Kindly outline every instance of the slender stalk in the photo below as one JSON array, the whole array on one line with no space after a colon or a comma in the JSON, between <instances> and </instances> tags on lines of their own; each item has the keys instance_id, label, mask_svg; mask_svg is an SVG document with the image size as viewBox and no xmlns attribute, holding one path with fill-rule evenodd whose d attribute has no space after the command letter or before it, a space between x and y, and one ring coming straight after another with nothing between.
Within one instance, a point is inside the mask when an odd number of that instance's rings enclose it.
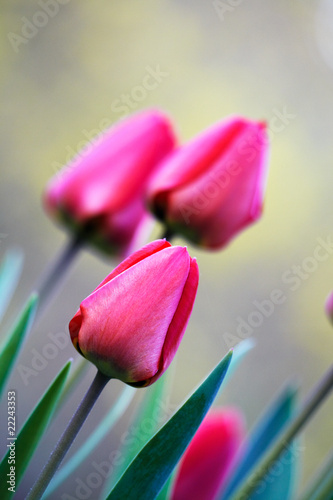
<instances>
[{"instance_id":1,"label":"slender stalk","mask_svg":"<svg viewBox=\"0 0 333 500\"><path fill-rule=\"evenodd\" d=\"M269 471L273 464L288 447L292 441L300 431L330 392L333 386L333 364L318 384L309 397L296 417L291 422L283 432L277 443L273 447L264 457L263 459L248 478L244 484L232 498L232 500L243 500L250 497L250 494L254 491L258 484L265 476Z\"/></svg>"},{"instance_id":2,"label":"slender stalk","mask_svg":"<svg viewBox=\"0 0 333 500\"><path fill-rule=\"evenodd\" d=\"M78 235L77 237L70 240L70 241L57 258L54 264L48 269L36 291L40 298L39 302L38 315L39 316L44 312L51 296L59 284L80 249L82 245L82 238Z\"/></svg>"},{"instance_id":3,"label":"slender stalk","mask_svg":"<svg viewBox=\"0 0 333 500\"><path fill-rule=\"evenodd\" d=\"M46 492L45 498L52 494L58 487L89 455L98 445L102 441L113 426L126 410L133 398L136 391L136 389L127 385L126 385L122 392L115 405L111 408L86 441L56 474Z\"/></svg>"},{"instance_id":4,"label":"slender stalk","mask_svg":"<svg viewBox=\"0 0 333 500\"><path fill-rule=\"evenodd\" d=\"M62 436L58 442L48 461L44 467L39 477L33 486L25 500L37 500L41 499L43 494L70 447L75 439L79 431L102 391L110 378L98 371L92 383L83 399L68 425Z\"/></svg>"}]
</instances>

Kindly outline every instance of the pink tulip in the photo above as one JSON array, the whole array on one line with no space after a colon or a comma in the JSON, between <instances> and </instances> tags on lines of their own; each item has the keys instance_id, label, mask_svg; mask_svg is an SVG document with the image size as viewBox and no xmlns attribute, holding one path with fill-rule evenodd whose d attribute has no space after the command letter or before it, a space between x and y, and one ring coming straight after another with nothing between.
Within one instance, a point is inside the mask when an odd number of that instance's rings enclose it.
<instances>
[{"instance_id":1,"label":"pink tulip","mask_svg":"<svg viewBox=\"0 0 333 500\"><path fill-rule=\"evenodd\" d=\"M91 148L88 153L76 158L64 170L62 175L57 175L49 182L44 197L44 205L51 216L57 219L96 246L111 254L128 254L150 217L144 206L143 198L149 178L159 163L175 146L175 137L169 119L161 112L153 110L139 113L109 129Z\"/></svg>"},{"instance_id":2,"label":"pink tulip","mask_svg":"<svg viewBox=\"0 0 333 500\"><path fill-rule=\"evenodd\" d=\"M268 167L268 140L264 124L237 117L233 117L214 125L176 151L165 160L152 180L148 192L148 205L155 215L164 222L171 232L181 233L191 241L205 248L216 249L223 247L238 233L261 216L265 186Z\"/></svg>"},{"instance_id":3,"label":"pink tulip","mask_svg":"<svg viewBox=\"0 0 333 500\"><path fill-rule=\"evenodd\" d=\"M182 458L177 473L170 500L215 500L235 462L244 434L244 426L243 419L237 409L227 408L221 408L217 410L211 410L204 419Z\"/></svg>"},{"instance_id":4,"label":"pink tulip","mask_svg":"<svg viewBox=\"0 0 333 500\"><path fill-rule=\"evenodd\" d=\"M126 259L81 303L80 308L69 324L69 330L73 344L80 354L95 364L100 371L111 378L117 378L130 385L140 387L150 385L162 375L171 362L177 350L185 330L193 305L198 284L198 267L195 259L191 258L185 248L171 245L166 240L157 240L147 245Z\"/></svg>"}]
</instances>

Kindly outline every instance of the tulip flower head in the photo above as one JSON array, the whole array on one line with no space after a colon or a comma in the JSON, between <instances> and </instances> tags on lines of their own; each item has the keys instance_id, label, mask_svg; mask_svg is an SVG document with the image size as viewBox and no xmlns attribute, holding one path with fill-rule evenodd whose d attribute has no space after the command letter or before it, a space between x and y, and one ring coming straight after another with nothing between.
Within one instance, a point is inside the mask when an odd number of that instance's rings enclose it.
<instances>
[{"instance_id":1,"label":"tulip flower head","mask_svg":"<svg viewBox=\"0 0 333 500\"><path fill-rule=\"evenodd\" d=\"M243 229L258 219L262 213L263 199L267 174L268 140L264 124L255 122L239 117L233 117L216 124L183 146L174 151L163 163L150 183L147 202L151 210L167 227L172 232L182 234L191 241L200 246L211 249L218 249L224 246Z\"/></svg>"},{"instance_id":2,"label":"tulip flower head","mask_svg":"<svg viewBox=\"0 0 333 500\"><path fill-rule=\"evenodd\" d=\"M237 410L232 408L219 408L208 413L201 424L181 460L177 473L170 500L215 500L235 462L245 433L243 418Z\"/></svg>"},{"instance_id":3,"label":"tulip flower head","mask_svg":"<svg viewBox=\"0 0 333 500\"><path fill-rule=\"evenodd\" d=\"M175 138L170 121L162 112L152 110L136 114L111 128L98 139L88 152L77 157L62 172L51 179L44 196L44 205L49 214L87 241L110 254L128 255L135 243L151 218L144 206L143 196L149 178L161 160L172 151L175 145Z\"/></svg>"},{"instance_id":4,"label":"tulip flower head","mask_svg":"<svg viewBox=\"0 0 333 500\"><path fill-rule=\"evenodd\" d=\"M170 364L177 350L184 333L193 306L198 284L198 267L195 259L190 257L186 248L171 245L166 240L157 240L147 245L126 259L81 303L80 308L69 324L70 336L75 348L87 359L94 363L101 372L112 378L117 378L130 385L138 387L150 385L161 376Z\"/></svg>"}]
</instances>

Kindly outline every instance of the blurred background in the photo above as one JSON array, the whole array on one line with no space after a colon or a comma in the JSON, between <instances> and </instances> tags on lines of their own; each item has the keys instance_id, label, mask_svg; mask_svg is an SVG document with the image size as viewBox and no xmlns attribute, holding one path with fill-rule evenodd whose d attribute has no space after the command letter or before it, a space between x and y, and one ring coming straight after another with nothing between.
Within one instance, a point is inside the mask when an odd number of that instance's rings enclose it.
<instances>
[{"instance_id":1,"label":"blurred background","mask_svg":"<svg viewBox=\"0 0 333 500\"><path fill-rule=\"evenodd\" d=\"M237 330L242 321L248 324L257 304L269 299L273 290L280 289L286 299L248 331L257 344L244 360L221 396L219 404L235 405L243 410L249 429L282 386L292 380L300 386L300 399L304 397L332 362L333 331L324 313L324 302L333 285L332 215L333 155L333 123L331 114L333 86L333 7L329 0L307 2L269 1L123 1L103 2L44 0L1 2L1 108L0 258L11 247L22 247L25 258L20 284L4 322L4 332L41 274L66 243L67 235L51 221L43 211L41 199L46 182L97 134L111 124L139 109L155 106L168 112L176 123L181 140L185 141L213 123L231 114L239 114L268 122L271 145L271 165L263 219L239 236L223 252L209 253L188 245L191 255L197 257L201 275L198 297L187 331L175 361L173 389L167 397L171 404L179 404L240 338ZM82 299L94 289L116 263L88 250L79 255L63 288L50 309L31 334L18 363L31 369L34 352L41 352L50 339L49 334L67 333L67 326ZM300 479L302 486L327 454L332 445L332 401L328 399L302 435ZM18 393L18 426L22 424L43 391L69 357L76 357L76 352L69 343L37 375L24 379L17 370L9 382ZM33 481L93 376L93 367L45 438L43 448L37 452L21 490L23 496ZM84 441L109 406L113 404L123 385L115 382L106 390L78 439L78 444ZM144 390L139 392L126 415L95 453L102 461L115 449ZM51 498L61 498L65 494L75 496L75 486L70 479ZM84 478L91 470L92 456L74 476ZM154 75L156 86L148 89L144 84L147 73ZM315 251L319 244L326 259L318 261ZM160 233L156 227L153 238Z\"/></svg>"}]
</instances>

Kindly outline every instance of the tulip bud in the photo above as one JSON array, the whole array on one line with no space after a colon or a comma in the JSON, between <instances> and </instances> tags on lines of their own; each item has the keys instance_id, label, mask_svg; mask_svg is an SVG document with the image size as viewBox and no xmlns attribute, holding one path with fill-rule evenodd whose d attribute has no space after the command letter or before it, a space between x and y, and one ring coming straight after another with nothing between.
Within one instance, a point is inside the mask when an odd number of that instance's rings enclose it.
<instances>
[{"instance_id":1,"label":"tulip bud","mask_svg":"<svg viewBox=\"0 0 333 500\"><path fill-rule=\"evenodd\" d=\"M110 254L129 254L140 234L144 229L148 221L153 221L144 206L143 196L150 176L161 160L175 147L175 137L170 122L165 115L157 111L145 111L137 114L111 128L98 139L88 152L77 157L62 171L51 180L44 195L44 205L49 214L85 240Z\"/></svg>"},{"instance_id":2,"label":"tulip bud","mask_svg":"<svg viewBox=\"0 0 333 500\"><path fill-rule=\"evenodd\" d=\"M152 179L148 192L147 201L152 212L163 221L170 232L179 233L203 248L216 249L223 247L238 233L261 216L262 210L263 198L267 173L268 140L264 124L251 121L238 117L233 117L216 124L177 150L166 159Z\"/></svg>"},{"instance_id":3,"label":"tulip bud","mask_svg":"<svg viewBox=\"0 0 333 500\"><path fill-rule=\"evenodd\" d=\"M244 425L242 416L236 409L228 408L221 408L217 410L212 410L207 414L190 443L180 462L170 500L183 500L187 499L204 500L215 500L235 462L244 434Z\"/></svg>"},{"instance_id":4,"label":"tulip bud","mask_svg":"<svg viewBox=\"0 0 333 500\"><path fill-rule=\"evenodd\" d=\"M328 318L333 325L333 290L328 296L325 303L325 311Z\"/></svg>"},{"instance_id":5,"label":"tulip bud","mask_svg":"<svg viewBox=\"0 0 333 500\"><path fill-rule=\"evenodd\" d=\"M190 257L186 248L171 245L166 240L156 240L130 256L111 272L103 282L81 303L80 308L69 324L70 335L74 346L82 356L94 363L101 372L112 378L117 378L130 385L138 387L150 385L160 377L170 364L177 350L185 330L193 305L198 284L198 267L195 259Z\"/></svg>"}]
</instances>

